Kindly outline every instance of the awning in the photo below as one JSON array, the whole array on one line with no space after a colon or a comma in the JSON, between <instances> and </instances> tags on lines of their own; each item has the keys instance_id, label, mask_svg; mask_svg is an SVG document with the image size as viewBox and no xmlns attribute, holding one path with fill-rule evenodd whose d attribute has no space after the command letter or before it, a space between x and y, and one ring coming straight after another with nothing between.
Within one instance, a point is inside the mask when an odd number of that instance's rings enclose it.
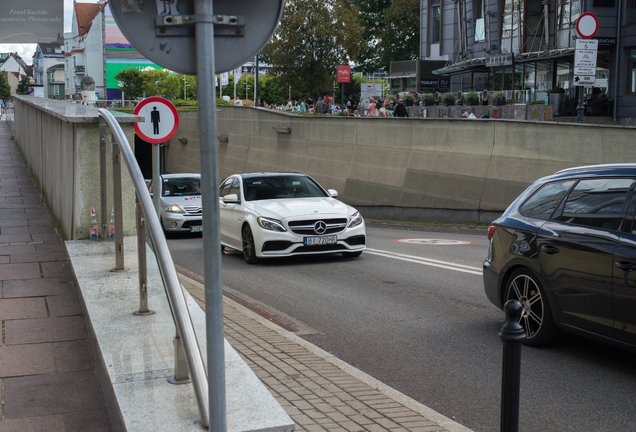
<instances>
[{"instance_id":1,"label":"awning","mask_svg":"<svg viewBox=\"0 0 636 432\"><path fill-rule=\"evenodd\" d=\"M555 58L563 57L573 55L575 50L574 48L564 48L560 49L556 49L545 51L534 52L524 53L515 54L515 62L524 62L540 60L545 60Z\"/></svg>"},{"instance_id":2,"label":"awning","mask_svg":"<svg viewBox=\"0 0 636 432\"><path fill-rule=\"evenodd\" d=\"M412 74L404 75L400 75L386 76L383 78L392 79L411 78L416 78L416 74L414 73Z\"/></svg>"},{"instance_id":3,"label":"awning","mask_svg":"<svg viewBox=\"0 0 636 432\"><path fill-rule=\"evenodd\" d=\"M486 59L484 56L480 58L470 59L461 61L453 64L448 65L442 68L432 71L433 74L438 75L453 75L459 73L465 72L469 69L482 67L485 66Z\"/></svg>"},{"instance_id":4,"label":"awning","mask_svg":"<svg viewBox=\"0 0 636 432\"><path fill-rule=\"evenodd\" d=\"M554 58L559 58L573 55L575 50L574 48L563 48L544 51L514 54L514 62L520 63L534 61L546 60ZM485 67L486 63L486 57L482 57L480 58L470 59L451 64L439 69L432 71L435 75L453 75L466 72L470 69L481 67Z\"/></svg>"}]
</instances>

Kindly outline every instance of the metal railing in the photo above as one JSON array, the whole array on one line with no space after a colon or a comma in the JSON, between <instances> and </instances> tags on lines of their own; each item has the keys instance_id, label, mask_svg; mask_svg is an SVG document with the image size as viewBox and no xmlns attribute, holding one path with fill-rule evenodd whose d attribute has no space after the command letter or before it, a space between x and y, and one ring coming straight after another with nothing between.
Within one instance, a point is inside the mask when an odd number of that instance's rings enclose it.
<instances>
[{"instance_id":1,"label":"metal railing","mask_svg":"<svg viewBox=\"0 0 636 432\"><path fill-rule=\"evenodd\" d=\"M193 386L202 423L204 427L209 427L209 400L207 375L182 287L179 281L164 234L143 177L129 143L121 128L112 114L107 109L99 108L100 134L101 228L102 238L108 237L106 174L106 143L110 141L112 147L114 217L115 233L116 266L112 271L125 271L124 264L121 167L121 158L125 162L131 177L136 193L138 205L143 217L138 213L137 227L140 281L140 308L134 315L144 316L152 313L148 308L146 279L145 236L146 224L153 245L160 272L165 285L176 328L176 335L174 339L175 357L174 376L168 380L174 384L190 382L188 376L192 377ZM110 140L106 137L109 128L111 133Z\"/></svg>"}]
</instances>

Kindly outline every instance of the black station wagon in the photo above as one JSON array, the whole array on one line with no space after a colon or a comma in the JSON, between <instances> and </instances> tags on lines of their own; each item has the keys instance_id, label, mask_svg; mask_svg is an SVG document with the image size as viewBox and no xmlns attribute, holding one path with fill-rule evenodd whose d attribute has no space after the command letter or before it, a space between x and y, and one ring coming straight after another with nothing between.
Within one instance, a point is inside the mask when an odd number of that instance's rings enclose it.
<instances>
[{"instance_id":1,"label":"black station wagon","mask_svg":"<svg viewBox=\"0 0 636 432\"><path fill-rule=\"evenodd\" d=\"M489 229L490 245L487 258L483 264L483 276L486 295L491 302L501 309L508 299L518 299L524 308L520 320L527 333L526 345L539 346L552 342L558 329L636 351L636 248L636 225L634 221L636 210L636 164L610 164L570 168L536 181L521 194Z\"/></svg>"}]
</instances>

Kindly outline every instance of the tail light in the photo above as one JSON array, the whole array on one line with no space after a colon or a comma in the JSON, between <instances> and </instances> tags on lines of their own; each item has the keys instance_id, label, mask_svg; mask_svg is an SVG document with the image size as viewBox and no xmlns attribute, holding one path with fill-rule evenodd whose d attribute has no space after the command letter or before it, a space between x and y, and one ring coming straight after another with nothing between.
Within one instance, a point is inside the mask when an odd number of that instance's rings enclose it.
<instances>
[{"instance_id":1,"label":"tail light","mask_svg":"<svg viewBox=\"0 0 636 432\"><path fill-rule=\"evenodd\" d=\"M489 241L491 240L494 234L496 227L497 226L492 225L488 227L487 237Z\"/></svg>"}]
</instances>

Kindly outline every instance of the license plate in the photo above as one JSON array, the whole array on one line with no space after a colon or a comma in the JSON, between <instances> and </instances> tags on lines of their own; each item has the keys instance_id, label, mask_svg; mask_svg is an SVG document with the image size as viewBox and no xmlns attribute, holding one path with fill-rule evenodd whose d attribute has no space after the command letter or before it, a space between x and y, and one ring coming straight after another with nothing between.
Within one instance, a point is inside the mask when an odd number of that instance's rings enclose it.
<instances>
[{"instance_id":1,"label":"license plate","mask_svg":"<svg viewBox=\"0 0 636 432\"><path fill-rule=\"evenodd\" d=\"M194 225L190 227L190 231L194 233L202 232L202 225Z\"/></svg>"},{"instance_id":2,"label":"license plate","mask_svg":"<svg viewBox=\"0 0 636 432\"><path fill-rule=\"evenodd\" d=\"M337 242L337 237L335 236L323 236L319 237L304 237L304 244L307 245L315 245L332 244L336 244Z\"/></svg>"}]
</instances>

